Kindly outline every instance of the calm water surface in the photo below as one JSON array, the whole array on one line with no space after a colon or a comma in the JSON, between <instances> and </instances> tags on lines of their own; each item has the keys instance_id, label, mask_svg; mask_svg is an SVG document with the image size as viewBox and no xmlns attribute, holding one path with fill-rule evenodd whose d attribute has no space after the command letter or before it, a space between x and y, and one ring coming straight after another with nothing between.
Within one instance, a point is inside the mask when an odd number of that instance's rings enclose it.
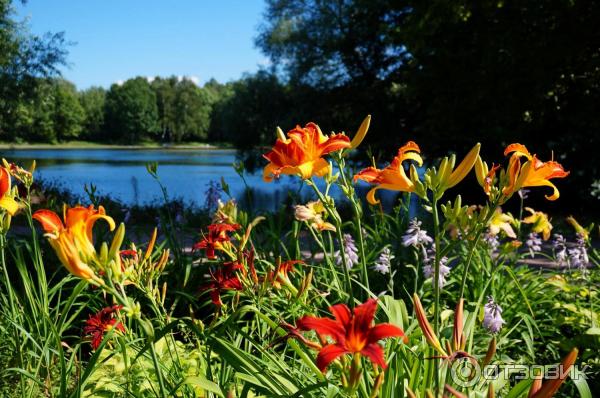
<instances>
[{"instance_id":1,"label":"calm water surface","mask_svg":"<svg viewBox=\"0 0 600 398\"><path fill-rule=\"evenodd\" d=\"M160 189L155 180L147 173L145 165L149 162L159 162L158 174L162 183L166 186L170 197L179 197L190 203L204 205L205 192L210 181L219 182L222 176L229 185L232 195L238 198L244 194L245 185L232 166L235 160L235 150L199 149L195 150L165 149L13 149L0 151L0 156L28 168L32 159L37 159L36 177L59 184L76 194L85 195L84 184L95 184L99 194L106 194L127 204L141 204L160 200L162 196ZM289 190L297 191L300 186L297 178L283 177L275 183L263 183L261 170L245 176L247 183L261 195L267 208L283 201Z\"/></svg>"}]
</instances>

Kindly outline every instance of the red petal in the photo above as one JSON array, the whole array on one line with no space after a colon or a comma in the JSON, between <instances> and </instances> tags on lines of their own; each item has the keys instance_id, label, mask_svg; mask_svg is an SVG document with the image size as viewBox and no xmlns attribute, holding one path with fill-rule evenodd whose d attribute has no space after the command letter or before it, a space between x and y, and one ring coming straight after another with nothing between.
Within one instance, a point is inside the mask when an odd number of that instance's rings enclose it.
<instances>
[{"instance_id":1,"label":"red petal","mask_svg":"<svg viewBox=\"0 0 600 398\"><path fill-rule=\"evenodd\" d=\"M333 337L337 342L345 336L345 331L342 325L338 322L328 318L319 318L311 316L304 316L297 321L297 327L302 330L314 330L321 335L327 335Z\"/></svg>"},{"instance_id":2,"label":"red petal","mask_svg":"<svg viewBox=\"0 0 600 398\"><path fill-rule=\"evenodd\" d=\"M387 366L384 357L384 353L382 347L378 344L374 343L366 346L360 353L366 356L375 364L381 366L384 370Z\"/></svg>"},{"instance_id":3,"label":"red petal","mask_svg":"<svg viewBox=\"0 0 600 398\"><path fill-rule=\"evenodd\" d=\"M330 310L334 316L337 321L346 328L347 328L350 323L351 317L351 313L349 308L344 304L336 304L338 305L330 306Z\"/></svg>"},{"instance_id":4,"label":"red petal","mask_svg":"<svg viewBox=\"0 0 600 398\"><path fill-rule=\"evenodd\" d=\"M336 344L331 344L322 348L319 352L317 356L316 361L317 366L321 372L324 372L330 363L339 357L348 352L344 348Z\"/></svg>"},{"instance_id":5,"label":"red petal","mask_svg":"<svg viewBox=\"0 0 600 398\"><path fill-rule=\"evenodd\" d=\"M375 312L377 308L377 299L368 299L366 302L354 308L354 314L356 329L365 334L367 334L370 327L374 318Z\"/></svg>"},{"instance_id":6,"label":"red petal","mask_svg":"<svg viewBox=\"0 0 600 398\"><path fill-rule=\"evenodd\" d=\"M404 332L399 328L391 324L387 323L386 323L376 325L369 330L368 339L368 343L375 343L380 340L391 337L405 337Z\"/></svg>"}]
</instances>

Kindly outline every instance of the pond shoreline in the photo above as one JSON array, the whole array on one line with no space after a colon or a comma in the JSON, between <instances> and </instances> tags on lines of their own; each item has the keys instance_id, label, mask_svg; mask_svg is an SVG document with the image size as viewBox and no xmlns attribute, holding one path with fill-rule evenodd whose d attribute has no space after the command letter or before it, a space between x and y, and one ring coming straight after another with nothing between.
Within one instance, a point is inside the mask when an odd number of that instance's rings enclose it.
<instances>
[{"instance_id":1,"label":"pond shoreline","mask_svg":"<svg viewBox=\"0 0 600 398\"><path fill-rule=\"evenodd\" d=\"M20 143L16 144L12 143L0 142L0 150L26 150L33 149L37 150L52 149L124 149L135 150L140 149L151 150L155 149L166 150L231 150L235 149L235 147L225 144L192 143L176 144L168 144L152 143L136 145L130 145L112 144L89 142L74 141L54 144L46 143Z\"/></svg>"}]
</instances>

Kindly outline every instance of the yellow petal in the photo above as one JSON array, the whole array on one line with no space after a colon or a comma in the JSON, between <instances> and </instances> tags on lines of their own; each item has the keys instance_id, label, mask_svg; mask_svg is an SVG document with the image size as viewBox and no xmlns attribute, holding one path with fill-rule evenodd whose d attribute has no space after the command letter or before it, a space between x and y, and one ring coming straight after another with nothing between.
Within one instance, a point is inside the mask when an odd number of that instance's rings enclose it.
<instances>
[{"instance_id":1,"label":"yellow petal","mask_svg":"<svg viewBox=\"0 0 600 398\"><path fill-rule=\"evenodd\" d=\"M450 176L448 180L448 189L456 185L463 180L473 167L479 155L480 147L481 146L478 142L465 157L461 163L455 169Z\"/></svg>"},{"instance_id":2,"label":"yellow petal","mask_svg":"<svg viewBox=\"0 0 600 398\"><path fill-rule=\"evenodd\" d=\"M2 208L6 210L8 214L12 216L16 213L19 207L18 203L12 198L8 196L3 196L0 200L0 208Z\"/></svg>"},{"instance_id":3,"label":"yellow petal","mask_svg":"<svg viewBox=\"0 0 600 398\"><path fill-rule=\"evenodd\" d=\"M353 149L358 147L362 142L368 131L370 124L371 119L371 115L367 115L361 124L356 134L352 140L350 144L350 148Z\"/></svg>"}]
</instances>

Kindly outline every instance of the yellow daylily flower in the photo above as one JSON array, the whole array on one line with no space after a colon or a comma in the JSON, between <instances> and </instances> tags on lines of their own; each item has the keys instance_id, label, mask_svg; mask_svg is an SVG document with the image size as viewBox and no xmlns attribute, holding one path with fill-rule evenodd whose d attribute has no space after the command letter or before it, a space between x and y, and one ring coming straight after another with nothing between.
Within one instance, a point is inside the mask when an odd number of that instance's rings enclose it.
<instances>
[{"instance_id":1,"label":"yellow daylily flower","mask_svg":"<svg viewBox=\"0 0 600 398\"><path fill-rule=\"evenodd\" d=\"M532 224L532 231L538 233L542 233L543 239L547 241L550 237L550 234L553 227L549 220L548 216L544 212L536 211L530 207L526 207L525 210L532 214L521 221L527 224Z\"/></svg>"},{"instance_id":2,"label":"yellow daylily flower","mask_svg":"<svg viewBox=\"0 0 600 398\"><path fill-rule=\"evenodd\" d=\"M10 173L8 169L4 167L0 167L0 208L4 209L12 217L17 211L19 207L18 203L14 200L14 196L12 192L11 185L11 178Z\"/></svg>"},{"instance_id":3,"label":"yellow daylily flower","mask_svg":"<svg viewBox=\"0 0 600 398\"><path fill-rule=\"evenodd\" d=\"M501 208L497 208L494 214L491 218L488 225L489 229L489 233L492 235L497 235L501 230L509 237L516 240L516 235L512 227L515 223L514 217L509 213L503 213Z\"/></svg>"},{"instance_id":4,"label":"yellow daylily flower","mask_svg":"<svg viewBox=\"0 0 600 398\"><path fill-rule=\"evenodd\" d=\"M102 219L107 222L111 231L115 229L115 223L113 219L105 214L105 209L101 206L96 210L92 205L88 207L77 206L70 208L64 205L63 214L64 223L56 213L50 210L44 209L36 211L33 216L41 225L50 244L55 251L61 262L69 272L78 277L89 280L100 280L92 267L99 265L100 261L93 243L92 229L97 220ZM120 263L118 252L113 261ZM117 246L115 241L112 246Z\"/></svg>"}]
</instances>

